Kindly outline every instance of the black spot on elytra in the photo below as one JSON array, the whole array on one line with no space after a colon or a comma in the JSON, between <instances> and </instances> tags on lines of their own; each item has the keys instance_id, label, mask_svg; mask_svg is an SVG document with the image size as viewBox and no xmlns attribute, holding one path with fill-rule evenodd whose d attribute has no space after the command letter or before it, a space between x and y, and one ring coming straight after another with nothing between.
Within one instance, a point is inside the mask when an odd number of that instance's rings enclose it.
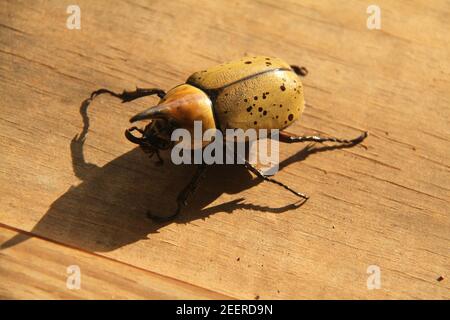
<instances>
[{"instance_id":1,"label":"black spot on elytra","mask_svg":"<svg viewBox=\"0 0 450 320\"><path fill-rule=\"evenodd\" d=\"M258 96L254 96L254 100L258 100Z\"/></svg>"},{"instance_id":2,"label":"black spot on elytra","mask_svg":"<svg viewBox=\"0 0 450 320\"><path fill-rule=\"evenodd\" d=\"M278 106L281 108L284 106L281 104Z\"/></svg>"},{"instance_id":3,"label":"black spot on elytra","mask_svg":"<svg viewBox=\"0 0 450 320\"><path fill-rule=\"evenodd\" d=\"M248 100L246 99L244 99L244 102L248 102Z\"/></svg>"},{"instance_id":4,"label":"black spot on elytra","mask_svg":"<svg viewBox=\"0 0 450 320\"><path fill-rule=\"evenodd\" d=\"M261 108L260 106L258 109L259 112L262 112L263 110L262 106Z\"/></svg>"},{"instance_id":5,"label":"black spot on elytra","mask_svg":"<svg viewBox=\"0 0 450 320\"><path fill-rule=\"evenodd\" d=\"M293 114L289 114L288 119L290 121L292 121L294 117Z\"/></svg>"},{"instance_id":6,"label":"black spot on elytra","mask_svg":"<svg viewBox=\"0 0 450 320\"><path fill-rule=\"evenodd\" d=\"M270 62L266 62L266 66L270 66L272 64Z\"/></svg>"},{"instance_id":7,"label":"black spot on elytra","mask_svg":"<svg viewBox=\"0 0 450 320\"><path fill-rule=\"evenodd\" d=\"M266 94L264 92L262 95L263 100L264 99L266 99Z\"/></svg>"},{"instance_id":8,"label":"black spot on elytra","mask_svg":"<svg viewBox=\"0 0 450 320\"><path fill-rule=\"evenodd\" d=\"M285 124L287 124L287 121L284 121Z\"/></svg>"},{"instance_id":9,"label":"black spot on elytra","mask_svg":"<svg viewBox=\"0 0 450 320\"><path fill-rule=\"evenodd\" d=\"M266 109L263 113L264 116L267 115L267 112Z\"/></svg>"},{"instance_id":10,"label":"black spot on elytra","mask_svg":"<svg viewBox=\"0 0 450 320\"><path fill-rule=\"evenodd\" d=\"M280 87L281 91L285 91L286 89L285 85L283 83Z\"/></svg>"},{"instance_id":11,"label":"black spot on elytra","mask_svg":"<svg viewBox=\"0 0 450 320\"><path fill-rule=\"evenodd\" d=\"M250 106L246 109L249 113L252 109L252 106Z\"/></svg>"},{"instance_id":12,"label":"black spot on elytra","mask_svg":"<svg viewBox=\"0 0 450 320\"><path fill-rule=\"evenodd\" d=\"M277 119L280 117L277 115L276 118Z\"/></svg>"},{"instance_id":13,"label":"black spot on elytra","mask_svg":"<svg viewBox=\"0 0 450 320\"><path fill-rule=\"evenodd\" d=\"M246 61L245 64L251 64L253 62L249 61Z\"/></svg>"},{"instance_id":14,"label":"black spot on elytra","mask_svg":"<svg viewBox=\"0 0 450 320\"><path fill-rule=\"evenodd\" d=\"M254 121L254 125L257 125L257 121Z\"/></svg>"}]
</instances>

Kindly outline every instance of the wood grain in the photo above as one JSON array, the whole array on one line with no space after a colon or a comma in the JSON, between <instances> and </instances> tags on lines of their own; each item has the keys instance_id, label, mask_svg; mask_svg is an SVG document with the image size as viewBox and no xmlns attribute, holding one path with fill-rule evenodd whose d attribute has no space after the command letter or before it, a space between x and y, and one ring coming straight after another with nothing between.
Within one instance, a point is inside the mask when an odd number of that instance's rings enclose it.
<instances>
[{"instance_id":1,"label":"wood grain","mask_svg":"<svg viewBox=\"0 0 450 320\"><path fill-rule=\"evenodd\" d=\"M0 290L0 299L18 299L111 299L229 299L229 297L150 272L109 259L52 242L47 239L41 239L1 227L0 228L0 241L4 242L13 237L19 237L27 241L22 245L13 247L1 251L0 277L3 281ZM74 288L66 285L73 272L66 272L69 266L78 266L80 273L80 288Z\"/></svg>"},{"instance_id":2,"label":"wood grain","mask_svg":"<svg viewBox=\"0 0 450 320\"><path fill-rule=\"evenodd\" d=\"M95 266L109 263L114 274L122 273L120 262L131 267L128 277L146 278L149 272L234 298L278 299L283 298L450 298L450 95L450 37L448 31L449 2L445 1L377 1L382 11L382 30L367 30L367 2L305 1L82 1L77 1L82 13L81 30L67 30L65 1L1 1L0 6L0 195L0 223L19 232L18 236L3 229L0 256L0 291L3 298L105 298L105 291L94 286L107 280ZM172 223L157 224L145 219L146 210L173 211L175 196L193 173L192 167L167 164L159 169L122 137L130 116L157 101L151 97L126 105L107 97L98 98L90 108L91 127L85 144L73 139L82 129L79 105L94 90L102 86L118 91L138 86L168 89L186 80L191 73L219 63L253 54L271 55L309 68L304 83L307 105L303 118L288 130L292 132L352 137L367 129L371 134L363 145L351 148L296 144L281 146L279 179L312 198L300 208L292 205L297 200L280 188L259 181L239 166L218 166L210 169L194 200L180 218ZM78 249L76 257L92 271L90 290L71 295L55 290L49 276L41 277L47 265L64 266L71 247ZM119 285L124 279L106 288L117 292L112 297L205 297L202 292L153 281L151 275L145 284ZM381 271L381 289L367 290L367 267L377 264ZM38 260L36 270L21 259L37 259L47 249L52 255ZM32 280L28 287L14 271L13 267ZM20 232L44 238L27 240Z\"/></svg>"}]
</instances>

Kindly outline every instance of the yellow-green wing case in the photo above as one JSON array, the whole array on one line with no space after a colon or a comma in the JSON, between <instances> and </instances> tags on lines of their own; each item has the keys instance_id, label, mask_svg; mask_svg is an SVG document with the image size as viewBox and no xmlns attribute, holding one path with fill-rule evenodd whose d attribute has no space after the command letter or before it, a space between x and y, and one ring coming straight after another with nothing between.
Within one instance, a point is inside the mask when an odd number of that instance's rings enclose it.
<instances>
[{"instance_id":1,"label":"yellow-green wing case","mask_svg":"<svg viewBox=\"0 0 450 320\"><path fill-rule=\"evenodd\" d=\"M220 88L242 79L268 70L279 69L290 69L290 65L278 58L262 56L255 56L253 57L247 57L222 64L194 73L188 78L187 83L194 85L200 88L210 90Z\"/></svg>"},{"instance_id":2,"label":"yellow-green wing case","mask_svg":"<svg viewBox=\"0 0 450 320\"><path fill-rule=\"evenodd\" d=\"M250 128L259 129L284 129L298 119L303 111L304 105L303 87L299 78L287 63L278 58L264 57L253 57L230 62L195 73L188 79L188 83L214 94L214 111L220 130L241 128L245 130Z\"/></svg>"}]
</instances>

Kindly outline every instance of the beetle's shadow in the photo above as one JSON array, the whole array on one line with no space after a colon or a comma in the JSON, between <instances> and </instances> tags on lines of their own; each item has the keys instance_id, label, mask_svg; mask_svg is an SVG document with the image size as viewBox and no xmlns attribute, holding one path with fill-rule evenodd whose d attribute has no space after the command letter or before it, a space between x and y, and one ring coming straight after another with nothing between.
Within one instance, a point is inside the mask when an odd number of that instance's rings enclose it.
<instances>
[{"instance_id":1,"label":"beetle's shadow","mask_svg":"<svg viewBox=\"0 0 450 320\"><path fill-rule=\"evenodd\" d=\"M101 252L114 250L123 246L149 237L163 227L171 223L188 223L198 219L204 219L218 212L230 213L239 209L248 209L276 213L280 213L297 208L300 204L288 203L282 207L274 208L250 203L237 194L262 182L254 177L241 165L221 165L211 166L192 201L175 220L164 222L153 222L146 217L147 210L165 212L174 210L176 196L193 174L193 166L175 166L168 161L161 167L156 167L140 149L136 148L101 167L86 163L81 155L82 142L74 140L71 146L74 172L84 180L79 185L72 187L52 204L41 220L36 224L31 233L86 250ZM308 146L280 163L280 169L303 160L311 154L335 149L344 148L349 146ZM224 193L236 194L236 199L216 205L208 206ZM1 245L1 249L13 246L25 240L28 237L19 235Z\"/></svg>"},{"instance_id":2,"label":"beetle's shadow","mask_svg":"<svg viewBox=\"0 0 450 320\"><path fill-rule=\"evenodd\" d=\"M54 202L42 218L34 227L30 233L89 251L103 252L110 251L149 237L160 229L171 223L189 223L198 219L204 219L218 212L230 213L239 209L248 209L276 213L280 213L297 208L299 203L288 203L282 207L268 207L249 202L242 198L239 193L262 182L259 178L255 178L243 165L213 165L207 170L205 178L190 203L174 221L155 222L148 219L146 215L147 211L168 215L175 210L175 200L178 193L189 181L194 171L193 166L176 166L167 160L163 166L157 168L140 149L136 148L101 167L86 162L83 153L84 140L89 126L88 119L83 118L85 124L82 134L71 141L71 152L74 174L82 180L79 185L72 187ZM331 150L351 147L351 145L323 146L308 145L296 154L280 162L279 170L293 163L298 163L312 154ZM0 249L11 247L27 239L25 235L17 235L1 245ZM210 205L224 193L237 195L234 200L216 205Z\"/></svg>"}]
</instances>

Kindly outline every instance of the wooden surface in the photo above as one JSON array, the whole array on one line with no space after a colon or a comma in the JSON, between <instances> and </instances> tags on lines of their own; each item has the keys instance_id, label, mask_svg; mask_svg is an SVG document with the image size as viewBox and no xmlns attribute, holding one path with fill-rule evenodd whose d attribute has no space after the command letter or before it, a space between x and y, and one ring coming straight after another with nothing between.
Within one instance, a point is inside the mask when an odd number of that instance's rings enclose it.
<instances>
[{"instance_id":1,"label":"wooden surface","mask_svg":"<svg viewBox=\"0 0 450 320\"><path fill-rule=\"evenodd\" d=\"M81 7L81 30L66 29L66 1L4 1L0 2L0 220L0 297L5 298L275 298L364 298L450 298L450 36L448 32L449 1L376 1L381 8L381 31L366 28L368 2L306 1L75 1ZM94 90L102 86L117 90L156 86L168 89L184 81L192 72L232 59L255 54L273 55L310 69L304 83L307 106L303 118L289 129L294 132L352 137L367 129L371 134L362 146L339 149L322 145L294 144L281 146L281 169L276 178L312 196L304 206L294 207L295 198L278 187L261 182L239 166L212 167L190 206L176 222L157 224L145 219L146 210L173 211L176 194L193 173L192 167L167 164L159 169L122 136L130 116L157 101L150 97L126 106L109 97L100 97L90 107L91 126L85 145L73 139L82 129L79 105ZM81 290L66 289L67 266L81 266ZM377 265L381 271L381 289L367 290L367 267Z\"/></svg>"}]
</instances>

